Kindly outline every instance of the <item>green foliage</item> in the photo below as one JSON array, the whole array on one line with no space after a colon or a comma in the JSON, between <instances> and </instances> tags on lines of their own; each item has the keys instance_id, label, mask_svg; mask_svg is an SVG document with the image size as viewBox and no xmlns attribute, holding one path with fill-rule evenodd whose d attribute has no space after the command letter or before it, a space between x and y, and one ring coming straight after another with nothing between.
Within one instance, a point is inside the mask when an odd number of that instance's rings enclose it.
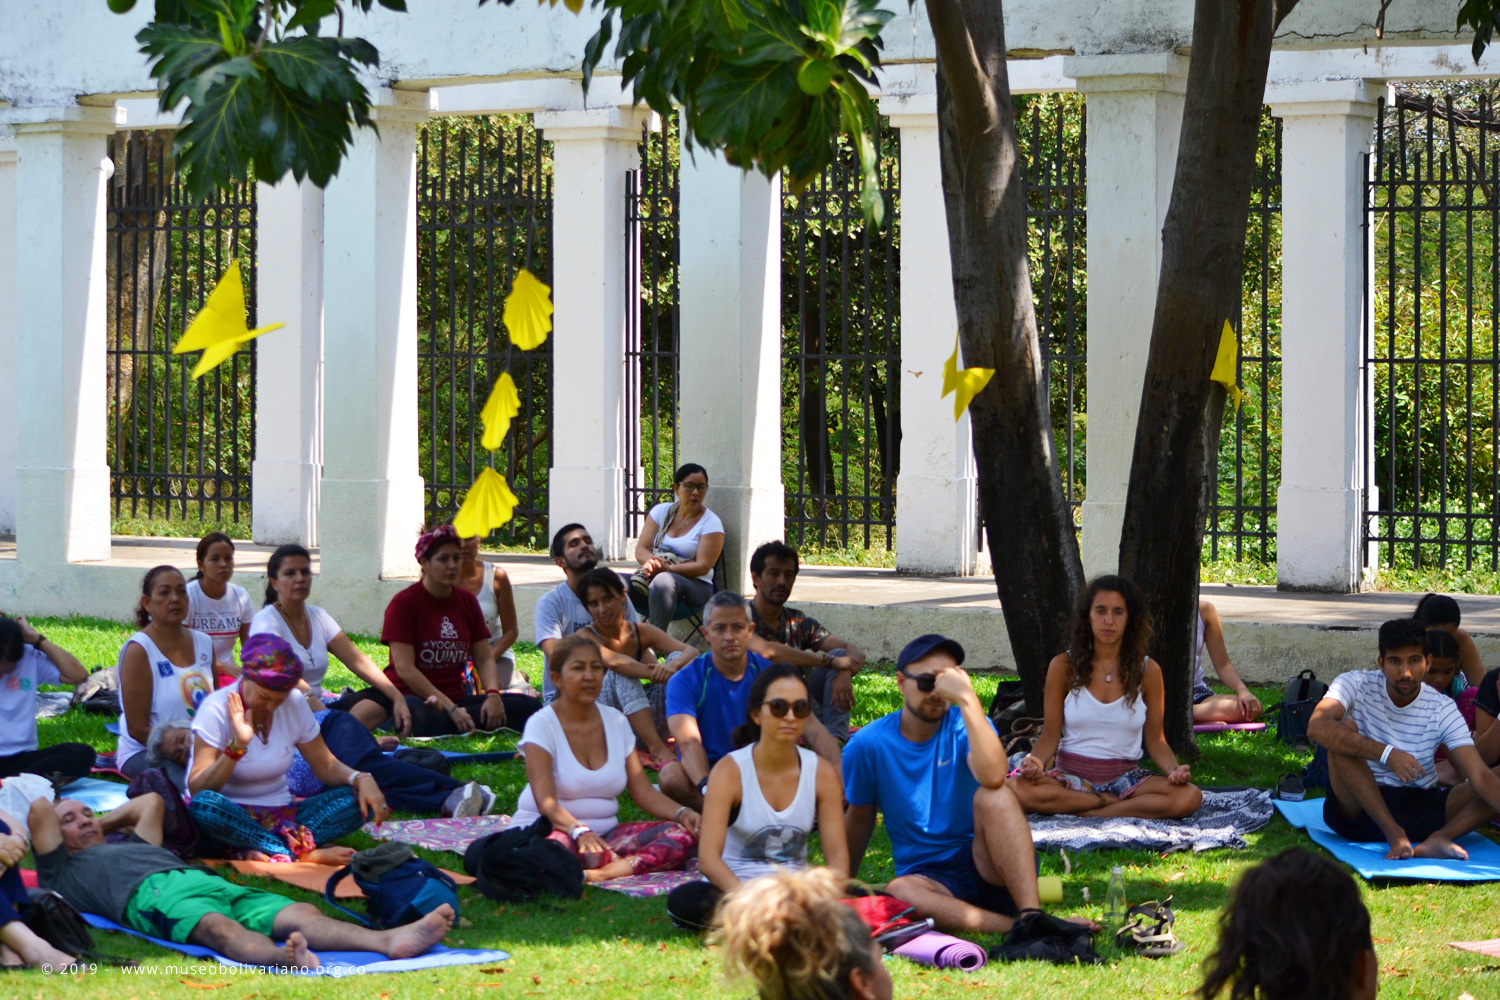
<instances>
[{"instance_id":1,"label":"green foliage","mask_svg":"<svg viewBox=\"0 0 1500 1000\"><path fill-rule=\"evenodd\" d=\"M1492 41L1495 29L1500 26L1500 0L1464 0L1457 16L1456 29L1471 27L1476 31L1472 46L1472 55L1475 62L1479 62L1488 45Z\"/></svg>"}]
</instances>

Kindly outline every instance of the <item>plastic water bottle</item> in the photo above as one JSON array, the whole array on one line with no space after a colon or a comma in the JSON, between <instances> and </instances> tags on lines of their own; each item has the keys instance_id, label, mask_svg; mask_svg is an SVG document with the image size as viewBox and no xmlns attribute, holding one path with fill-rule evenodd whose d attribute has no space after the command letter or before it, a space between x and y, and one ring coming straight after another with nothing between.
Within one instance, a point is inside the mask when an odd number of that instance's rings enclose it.
<instances>
[{"instance_id":1,"label":"plastic water bottle","mask_svg":"<svg viewBox=\"0 0 1500 1000\"><path fill-rule=\"evenodd\" d=\"M1108 929L1113 933L1125 922L1127 907L1122 866L1113 866L1107 890L1105 916Z\"/></svg>"}]
</instances>

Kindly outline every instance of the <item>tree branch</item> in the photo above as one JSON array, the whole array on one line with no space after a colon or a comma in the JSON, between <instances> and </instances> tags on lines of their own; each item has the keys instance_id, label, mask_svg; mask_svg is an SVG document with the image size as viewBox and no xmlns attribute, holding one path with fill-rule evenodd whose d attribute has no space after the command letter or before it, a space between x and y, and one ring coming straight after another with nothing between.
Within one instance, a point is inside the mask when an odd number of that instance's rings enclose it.
<instances>
[{"instance_id":1,"label":"tree branch","mask_svg":"<svg viewBox=\"0 0 1500 1000\"><path fill-rule=\"evenodd\" d=\"M1273 24L1273 31L1279 28L1282 22L1298 4L1300 0L1277 0ZM1389 5L1392 0L1382 0L1381 18L1383 23L1384 7Z\"/></svg>"},{"instance_id":2,"label":"tree branch","mask_svg":"<svg viewBox=\"0 0 1500 1000\"><path fill-rule=\"evenodd\" d=\"M986 76L958 0L928 0L926 6L938 58L942 63L950 100L958 117L971 121L993 122L993 114L984 80Z\"/></svg>"}]
</instances>

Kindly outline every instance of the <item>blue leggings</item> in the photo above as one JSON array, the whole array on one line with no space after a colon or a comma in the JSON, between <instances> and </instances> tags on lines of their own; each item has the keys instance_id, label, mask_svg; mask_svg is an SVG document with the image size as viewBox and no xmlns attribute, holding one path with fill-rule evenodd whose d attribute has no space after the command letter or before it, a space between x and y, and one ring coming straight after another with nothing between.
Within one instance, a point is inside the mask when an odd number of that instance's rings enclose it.
<instances>
[{"instance_id":1,"label":"blue leggings","mask_svg":"<svg viewBox=\"0 0 1500 1000\"><path fill-rule=\"evenodd\" d=\"M0 873L0 927L21 918L21 913L29 904L29 895L18 870L14 868L4 868ZM12 831L7 824L0 820L0 833L8 834Z\"/></svg>"},{"instance_id":2,"label":"blue leggings","mask_svg":"<svg viewBox=\"0 0 1500 1000\"><path fill-rule=\"evenodd\" d=\"M232 849L260 851L274 858L296 859L314 849L358 830L364 822L352 789L340 788L325 791L301 802L282 806L246 806L238 804L217 791L205 791L194 795L188 810L201 833Z\"/></svg>"}]
</instances>

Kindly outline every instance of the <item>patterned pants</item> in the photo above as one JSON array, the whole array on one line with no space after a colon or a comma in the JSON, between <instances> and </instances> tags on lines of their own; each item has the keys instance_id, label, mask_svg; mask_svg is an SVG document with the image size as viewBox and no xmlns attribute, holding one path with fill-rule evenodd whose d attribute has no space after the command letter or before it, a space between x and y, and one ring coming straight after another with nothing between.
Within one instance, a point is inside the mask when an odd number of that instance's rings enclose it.
<instances>
[{"instance_id":1,"label":"patterned pants","mask_svg":"<svg viewBox=\"0 0 1500 1000\"><path fill-rule=\"evenodd\" d=\"M249 851L261 851L273 861L290 861L298 859L314 849L358 830L364 824L352 789L340 788L326 791L301 802L282 806L251 806L237 804L217 791L204 791L193 796L189 812L202 834L231 848L231 854Z\"/></svg>"},{"instance_id":2,"label":"patterned pants","mask_svg":"<svg viewBox=\"0 0 1500 1000\"><path fill-rule=\"evenodd\" d=\"M696 852L696 839L685 827L674 821L651 820L621 823L602 838L611 850L604 854L579 854L574 841L563 831L554 831L549 837L578 855L585 869L601 868L623 856L632 864L634 875L679 870Z\"/></svg>"}]
</instances>

